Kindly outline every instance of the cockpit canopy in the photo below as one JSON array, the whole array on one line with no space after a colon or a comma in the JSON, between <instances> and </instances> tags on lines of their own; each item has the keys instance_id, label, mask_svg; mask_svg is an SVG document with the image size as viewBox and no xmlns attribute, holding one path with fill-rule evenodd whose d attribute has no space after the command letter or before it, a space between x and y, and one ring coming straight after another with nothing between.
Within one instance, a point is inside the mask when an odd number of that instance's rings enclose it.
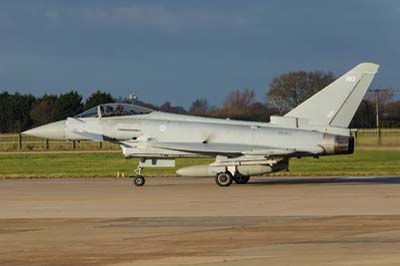
<instances>
[{"instance_id":1,"label":"cockpit canopy","mask_svg":"<svg viewBox=\"0 0 400 266\"><path fill-rule=\"evenodd\" d=\"M103 104L89 109L75 116L76 118L99 117L99 114L101 117L124 116L133 115L148 114L152 112L153 112L153 110L143 107L135 105L130 104L118 103L111 103L107 104Z\"/></svg>"}]
</instances>

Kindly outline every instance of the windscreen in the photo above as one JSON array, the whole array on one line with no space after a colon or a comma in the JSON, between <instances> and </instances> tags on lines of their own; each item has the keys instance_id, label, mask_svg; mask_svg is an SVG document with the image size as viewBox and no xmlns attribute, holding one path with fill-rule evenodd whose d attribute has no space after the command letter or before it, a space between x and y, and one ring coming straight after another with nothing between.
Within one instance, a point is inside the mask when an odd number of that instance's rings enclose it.
<instances>
[{"instance_id":1,"label":"windscreen","mask_svg":"<svg viewBox=\"0 0 400 266\"><path fill-rule=\"evenodd\" d=\"M94 108L91 108L75 116L77 118L83 118L94 117L98 117L97 107L92 107Z\"/></svg>"},{"instance_id":2,"label":"windscreen","mask_svg":"<svg viewBox=\"0 0 400 266\"><path fill-rule=\"evenodd\" d=\"M117 116L136 115L143 114L147 114L152 112L152 110L142 107L134 105L122 104L106 104L100 106L100 110L103 118L104 117Z\"/></svg>"},{"instance_id":3,"label":"windscreen","mask_svg":"<svg viewBox=\"0 0 400 266\"><path fill-rule=\"evenodd\" d=\"M135 105L114 103L112 104L102 104L102 105L91 108L75 116L77 118L98 117L98 108L100 109L101 117L123 116L132 115L150 114L153 110L143 107Z\"/></svg>"}]
</instances>

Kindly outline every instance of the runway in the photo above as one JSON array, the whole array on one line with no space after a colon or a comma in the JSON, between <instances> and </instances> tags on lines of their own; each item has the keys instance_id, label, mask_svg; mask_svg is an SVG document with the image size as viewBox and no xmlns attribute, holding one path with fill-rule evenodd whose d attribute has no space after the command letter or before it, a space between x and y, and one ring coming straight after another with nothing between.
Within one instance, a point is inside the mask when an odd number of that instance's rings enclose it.
<instances>
[{"instance_id":1,"label":"runway","mask_svg":"<svg viewBox=\"0 0 400 266\"><path fill-rule=\"evenodd\" d=\"M170 178L149 178L143 188L134 187L130 179L44 179L0 180L0 265L195 265L400 265L400 177L281 177L259 178L246 185L234 185L227 187L217 187L212 179Z\"/></svg>"}]
</instances>

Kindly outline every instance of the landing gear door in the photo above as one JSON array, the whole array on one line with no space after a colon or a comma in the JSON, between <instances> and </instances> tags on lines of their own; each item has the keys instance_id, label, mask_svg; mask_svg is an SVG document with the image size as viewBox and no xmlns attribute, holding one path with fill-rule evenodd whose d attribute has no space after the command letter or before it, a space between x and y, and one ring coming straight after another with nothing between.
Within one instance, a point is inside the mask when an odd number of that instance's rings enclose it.
<instances>
[{"instance_id":1,"label":"landing gear door","mask_svg":"<svg viewBox=\"0 0 400 266\"><path fill-rule=\"evenodd\" d=\"M145 167L175 167L175 159L156 158L144 158L139 162L139 166L144 168Z\"/></svg>"}]
</instances>

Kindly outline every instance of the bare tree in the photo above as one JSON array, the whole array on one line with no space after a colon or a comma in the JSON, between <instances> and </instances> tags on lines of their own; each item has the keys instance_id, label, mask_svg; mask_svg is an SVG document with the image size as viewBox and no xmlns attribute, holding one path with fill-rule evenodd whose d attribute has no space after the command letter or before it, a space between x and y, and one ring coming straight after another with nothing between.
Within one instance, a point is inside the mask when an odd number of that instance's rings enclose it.
<instances>
[{"instance_id":1,"label":"bare tree","mask_svg":"<svg viewBox=\"0 0 400 266\"><path fill-rule=\"evenodd\" d=\"M45 95L34 104L33 105L30 111L30 114L31 118L35 124L35 125L39 125L46 124L52 122L56 120L56 102L58 97L54 95Z\"/></svg>"},{"instance_id":2,"label":"bare tree","mask_svg":"<svg viewBox=\"0 0 400 266\"><path fill-rule=\"evenodd\" d=\"M389 87L384 87L386 88L380 88L368 91L370 92L368 93L367 93L365 97L368 101L375 102L376 100L376 91L378 94L378 100L379 104L383 107L387 104L393 102L395 93L395 91L393 88Z\"/></svg>"},{"instance_id":3,"label":"bare tree","mask_svg":"<svg viewBox=\"0 0 400 266\"><path fill-rule=\"evenodd\" d=\"M173 113L184 114L186 113L186 110L181 106L174 106L168 101L167 101L159 107L159 110L165 112Z\"/></svg>"},{"instance_id":4,"label":"bare tree","mask_svg":"<svg viewBox=\"0 0 400 266\"><path fill-rule=\"evenodd\" d=\"M289 111L335 80L334 74L332 72L316 71L309 72L303 71L296 71L287 73L274 78L270 84L267 94L267 98L269 102L278 109L281 115Z\"/></svg>"},{"instance_id":5,"label":"bare tree","mask_svg":"<svg viewBox=\"0 0 400 266\"><path fill-rule=\"evenodd\" d=\"M251 112L252 107L256 101L255 98L255 94L254 90L250 89L246 89L242 90L235 90L230 93L225 100L223 107L225 111L235 115L238 114L245 114Z\"/></svg>"}]
</instances>

